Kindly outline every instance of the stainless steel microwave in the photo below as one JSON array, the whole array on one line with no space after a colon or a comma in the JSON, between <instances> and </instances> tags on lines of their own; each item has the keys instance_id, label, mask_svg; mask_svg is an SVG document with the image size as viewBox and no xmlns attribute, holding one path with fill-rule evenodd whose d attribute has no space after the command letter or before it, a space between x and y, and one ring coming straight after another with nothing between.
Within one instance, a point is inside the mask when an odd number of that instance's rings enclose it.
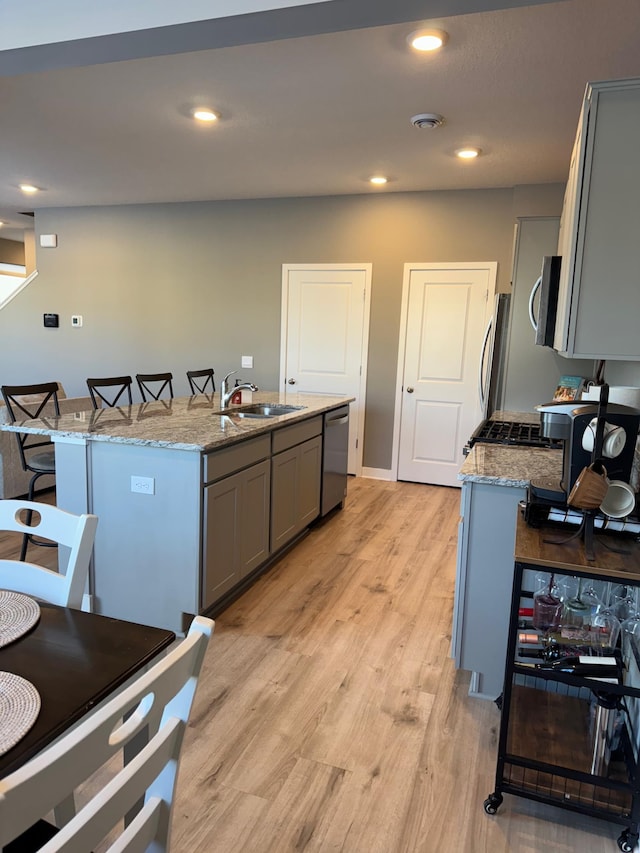
<instances>
[{"instance_id":1,"label":"stainless steel microwave","mask_svg":"<svg viewBox=\"0 0 640 853\"><path fill-rule=\"evenodd\" d=\"M530 302L530 313L533 321L533 305L536 293L539 289L538 315L534 326L535 330L535 343L542 346L553 347L554 341L559 289L560 273L562 257L554 256L544 256L541 274L532 291Z\"/></svg>"}]
</instances>

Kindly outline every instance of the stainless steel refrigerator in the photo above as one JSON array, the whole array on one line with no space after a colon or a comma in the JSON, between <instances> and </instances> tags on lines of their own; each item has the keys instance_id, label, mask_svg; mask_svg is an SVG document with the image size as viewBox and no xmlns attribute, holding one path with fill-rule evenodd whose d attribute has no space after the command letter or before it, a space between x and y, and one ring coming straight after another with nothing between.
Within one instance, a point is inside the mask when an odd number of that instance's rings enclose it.
<instances>
[{"instance_id":1,"label":"stainless steel refrigerator","mask_svg":"<svg viewBox=\"0 0 640 853\"><path fill-rule=\"evenodd\" d=\"M531 292L541 273L543 257L557 253L559 217L529 217L517 219L512 272L511 293L496 295L492 328L487 339L487 351L482 365L485 394L484 405L486 418L496 411L535 412L535 405L550 401L562 375L575 375L590 378L594 375L594 361L564 358L548 347L535 345L535 333L530 317L530 310L536 315L536 298L530 303Z\"/></svg>"}]
</instances>

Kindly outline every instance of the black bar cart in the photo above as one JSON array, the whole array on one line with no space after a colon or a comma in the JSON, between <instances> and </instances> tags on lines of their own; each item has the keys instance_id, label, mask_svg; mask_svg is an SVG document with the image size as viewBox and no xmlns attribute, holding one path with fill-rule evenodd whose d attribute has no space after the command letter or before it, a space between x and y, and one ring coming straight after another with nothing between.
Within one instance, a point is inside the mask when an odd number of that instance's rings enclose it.
<instances>
[{"instance_id":1,"label":"black bar cart","mask_svg":"<svg viewBox=\"0 0 640 853\"><path fill-rule=\"evenodd\" d=\"M548 627L542 632L531 624L536 586L547 579L550 590L556 576L583 589L596 585L626 589L631 600L640 601L640 543L627 538L624 549L609 550L597 541L595 558L588 560L584 541L549 542L547 531L529 527L520 515L517 522L515 564L495 787L484 803L485 813L494 816L507 793L614 822L623 827L617 847L626 853L634 850L640 834L640 780L638 772L640 732L640 655L634 643L628 643L629 652L623 653L618 635L614 647L606 648L613 635L607 635L605 622L577 629ZM585 652L607 664L595 672ZM572 672L553 662L565 659Z\"/></svg>"}]
</instances>

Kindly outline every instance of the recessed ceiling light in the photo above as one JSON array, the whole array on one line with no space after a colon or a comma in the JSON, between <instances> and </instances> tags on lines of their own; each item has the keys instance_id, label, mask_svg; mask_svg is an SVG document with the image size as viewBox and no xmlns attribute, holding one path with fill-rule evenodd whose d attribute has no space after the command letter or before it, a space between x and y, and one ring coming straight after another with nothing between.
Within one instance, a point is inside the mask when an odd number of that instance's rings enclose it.
<instances>
[{"instance_id":1,"label":"recessed ceiling light","mask_svg":"<svg viewBox=\"0 0 640 853\"><path fill-rule=\"evenodd\" d=\"M0 227L4 227L3 226L8 223L3 222L5 221L0 220Z\"/></svg>"},{"instance_id":2,"label":"recessed ceiling light","mask_svg":"<svg viewBox=\"0 0 640 853\"><path fill-rule=\"evenodd\" d=\"M379 175L376 175L369 178L369 182L375 185L385 185L388 181L387 177Z\"/></svg>"},{"instance_id":3,"label":"recessed ceiling light","mask_svg":"<svg viewBox=\"0 0 640 853\"><path fill-rule=\"evenodd\" d=\"M214 111L207 107L197 107L191 110L191 114L193 118L201 122L210 123L218 120L218 115Z\"/></svg>"},{"instance_id":4,"label":"recessed ceiling light","mask_svg":"<svg viewBox=\"0 0 640 853\"><path fill-rule=\"evenodd\" d=\"M456 154L458 158L469 160L477 158L481 152L479 148L469 146L456 150Z\"/></svg>"},{"instance_id":5,"label":"recessed ceiling light","mask_svg":"<svg viewBox=\"0 0 640 853\"><path fill-rule=\"evenodd\" d=\"M37 193L40 188L30 184L25 183L18 185L22 192L29 194Z\"/></svg>"},{"instance_id":6,"label":"recessed ceiling light","mask_svg":"<svg viewBox=\"0 0 640 853\"><path fill-rule=\"evenodd\" d=\"M443 46L448 41L448 34L444 31L433 29L416 31L410 34L407 39L412 48L421 52L426 52L436 50Z\"/></svg>"}]
</instances>

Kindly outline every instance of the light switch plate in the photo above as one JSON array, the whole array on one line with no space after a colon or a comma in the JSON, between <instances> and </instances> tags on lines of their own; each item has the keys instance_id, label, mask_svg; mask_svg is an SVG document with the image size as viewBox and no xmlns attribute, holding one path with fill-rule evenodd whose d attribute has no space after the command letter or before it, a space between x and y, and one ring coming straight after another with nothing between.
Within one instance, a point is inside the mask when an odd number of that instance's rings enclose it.
<instances>
[{"instance_id":1,"label":"light switch plate","mask_svg":"<svg viewBox=\"0 0 640 853\"><path fill-rule=\"evenodd\" d=\"M57 234L40 234L40 246L44 248L53 248L57 247Z\"/></svg>"},{"instance_id":2,"label":"light switch plate","mask_svg":"<svg viewBox=\"0 0 640 853\"><path fill-rule=\"evenodd\" d=\"M249 368L253 368L253 356L247 356L243 355L241 358L241 367L244 369Z\"/></svg>"},{"instance_id":3,"label":"light switch plate","mask_svg":"<svg viewBox=\"0 0 640 853\"><path fill-rule=\"evenodd\" d=\"M72 315L71 320L71 325L74 327L82 327L83 323L83 319L82 315Z\"/></svg>"}]
</instances>

